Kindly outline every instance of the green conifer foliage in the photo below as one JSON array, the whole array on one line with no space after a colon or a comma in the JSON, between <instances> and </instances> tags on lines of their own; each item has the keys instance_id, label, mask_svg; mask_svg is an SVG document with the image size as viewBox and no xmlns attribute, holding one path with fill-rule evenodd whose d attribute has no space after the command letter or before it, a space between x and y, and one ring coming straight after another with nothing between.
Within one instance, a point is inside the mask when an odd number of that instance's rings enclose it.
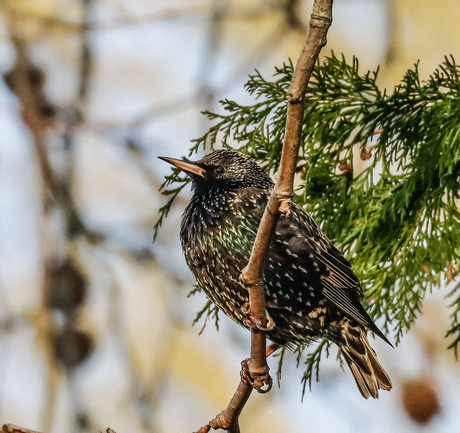
<instances>
[{"instance_id":1,"label":"green conifer foliage","mask_svg":"<svg viewBox=\"0 0 460 433\"><path fill-rule=\"evenodd\" d=\"M400 84L390 93L380 90L376 84L377 72L360 74L357 58L350 64L333 54L315 68L307 91L296 187L296 201L302 204L351 262L354 270L365 288L369 312L399 342L404 331L408 330L420 311L425 293L439 286L442 280L451 282L458 273L460 246L460 214L458 210L460 183L460 68L451 57L446 59L426 82L420 81L417 65L406 73ZM287 108L285 98L293 72L293 64L289 63L276 70L274 81L267 81L257 72L251 76L246 86L249 93L255 96L255 104L246 106L227 100L221 101L225 114L204 113L215 123L204 136L193 141L190 156L202 147L218 144L235 148L252 156L273 175L279 167ZM161 209L157 229L168 212L175 197L189 181L174 169L162 187L162 193L171 197L168 203ZM460 282L450 293L452 301L451 329L446 334L455 338L451 346L457 356L460 340ZM304 385L317 375L322 348L328 350L329 345L322 343L307 358ZM353 166L359 158L366 161L364 169L359 172ZM216 314L208 303L201 313ZM298 348L299 357L305 348Z\"/></svg>"}]
</instances>

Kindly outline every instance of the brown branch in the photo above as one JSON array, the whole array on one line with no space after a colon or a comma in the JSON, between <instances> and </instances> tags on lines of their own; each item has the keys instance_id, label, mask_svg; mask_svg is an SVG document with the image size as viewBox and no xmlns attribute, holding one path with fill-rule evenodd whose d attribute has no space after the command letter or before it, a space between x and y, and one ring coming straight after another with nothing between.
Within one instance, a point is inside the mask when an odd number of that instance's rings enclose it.
<instances>
[{"instance_id":1,"label":"brown branch","mask_svg":"<svg viewBox=\"0 0 460 433\"><path fill-rule=\"evenodd\" d=\"M31 429L24 428L11 424L4 424L2 428L2 432L5 433L40 433L40 432L33 430L29 430Z\"/></svg>"},{"instance_id":2,"label":"brown branch","mask_svg":"<svg viewBox=\"0 0 460 433\"><path fill-rule=\"evenodd\" d=\"M5 433L40 433L40 432L21 427L11 424L4 424L2 427L2 432ZM107 428L106 433L115 433L115 431L109 428Z\"/></svg>"},{"instance_id":3,"label":"brown branch","mask_svg":"<svg viewBox=\"0 0 460 433\"><path fill-rule=\"evenodd\" d=\"M242 270L241 279L249 291L250 313L262 327L267 327L267 319L263 281L263 272L269 245L279 217L280 213L290 214L290 202L293 195L293 184L300 142L306 89L315 64L322 48L326 43L327 32L332 22L332 6L333 0L315 0L311 17L309 32L297 62L290 88L287 94L288 107L284 141L279 176L263 215L253 247L248 265ZM228 407L207 425L199 430L200 433L209 431L211 427L215 429L221 428L233 433L239 433L238 418L251 393L253 388L260 390L265 385L271 386L271 379L268 373L269 369L266 360L266 333L256 328L252 331L251 348L251 356L249 360L243 362L242 379ZM244 376L245 371L249 374L253 384L248 383ZM247 371L243 364L247 363Z\"/></svg>"},{"instance_id":4,"label":"brown branch","mask_svg":"<svg viewBox=\"0 0 460 433\"><path fill-rule=\"evenodd\" d=\"M81 218L77 207L67 184L59 179L53 168L48 155L46 140L48 129L53 126L54 116L54 109L50 112L51 105L47 100L44 94L44 77L40 78L37 83L31 79L31 71L40 71L31 61L25 44L19 34L15 20L15 15L7 8L3 8L8 20L8 27L10 39L16 52L16 61L14 67L8 75L8 81L11 89L16 95L21 105L21 114L24 122L31 132L40 170L44 184L59 205L65 215L66 231L70 239L82 234L91 242L96 243L101 241L103 236L87 228ZM80 93L86 92L86 88L80 88Z\"/></svg>"},{"instance_id":5,"label":"brown branch","mask_svg":"<svg viewBox=\"0 0 460 433\"><path fill-rule=\"evenodd\" d=\"M279 177L266 208L260 224L249 262L241 274L241 279L248 288L250 297L250 310L255 319L261 321L262 326L266 326L266 319L263 283L263 270L270 241L281 211L288 215L290 211L290 201L293 195L293 184L300 141L305 94L308 82L321 49L326 43L326 37L327 31L332 21L332 0L315 0L310 23L310 30L297 63L289 91L287 95L288 105L287 117ZM253 341L250 365L260 374L262 369L266 369L265 346L265 334L258 330L253 332Z\"/></svg>"}]
</instances>

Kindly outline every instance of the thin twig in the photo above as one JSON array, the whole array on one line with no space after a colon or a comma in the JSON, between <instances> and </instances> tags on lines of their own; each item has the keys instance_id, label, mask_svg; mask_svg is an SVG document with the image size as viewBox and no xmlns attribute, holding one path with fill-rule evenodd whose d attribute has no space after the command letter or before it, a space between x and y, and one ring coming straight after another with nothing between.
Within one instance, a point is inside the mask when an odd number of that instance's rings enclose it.
<instances>
[{"instance_id":1,"label":"thin twig","mask_svg":"<svg viewBox=\"0 0 460 433\"><path fill-rule=\"evenodd\" d=\"M14 73L10 75L11 84L17 97L21 104L21 112L24 122L31 132L40 169L44 184L64 213L66 224L66 233L70 239L82 234L92 243L96 243L102 241L102 235L94 232L86 226L82 220L78 209L69 190L56 173L49 159L46 141L47 131L54 121L53 117L44 115L43 108L50 106L43 92L43 85L34 85L29 78L30 70L35 70L35 67L29 56L26 45L20 35L16 24L14 11L2 4L4 13L7 17L9 36L16 53L16 59ZM86 92L87 87L86 80L82 80L86 83L80 86L79 93L80 99ZM87 75L89 66L87 66L83 74ZM84 58L88 53L84 45ZM86 4L90 0L83 0Z\"/></svg>"},{"instance_id":2,"label":"thin twig","mask_svg":"<svg viewBox=\"0 0 460 433\"><path fill-rule=\"evenodd\" d=\"M5 433L40 433L40 432L21 427L11 424L4 424L2 428L2 432Z\"/></svg>"},{"instance_id":3,"label":"thin twig","mask_svg":"<svg viewBox=\"0 0 460 433\"><path fill-rule=\"evenodd\" d=\"M309 32L297 62L290 88L287 94L288 110L279 177L263 215L253 247L248 265L242 270L241 279L249 291L250 311L255 320L265 327L267 323L263 282L263 271L269 245L279 217L280 213L290 214L290 202L293 195L293 184L299 147L306 89L315 64L322 48L326 43L326 35L332 21L332 6L333 0L315 0L311 17ZM271 379L268 373L269 369L266 360L266 339L265 332L255 328L252 332L251 351L251 357L247 362L247 370L254 383L250 386L243 377L228 407L208 424L215 429L221 428L233 433L239 432L238 418L254 387L259 390L265 385L271 385ZM199 431L205 431L210 428L206 426Z\"/></svg>"},{"instance_id":4,"label":"thin twig","mask_svg":"<svg viewBox=\"0 0 460 433\"><path fill-rule=\"evenodd\" d=\"M262 326L265 326L266 320L263 280L263 270L270 241L280 214L278 211L288 215L290 211L290 201L293 195L293 184L299 147L306 88L321 48L326 44L326 35L332 20L332 0L315 0L310 23L310 30L297 63L291 85L287 95L288 105L287 117L279 177L268 203L261 221L248 265L243 270L241 277L249 291L250 299L250 311L255 318L262 321ZM256 374L262 374L266 368L266 359L265 334L258 330L253 332L253 344L251 352L250 371L254 370Z\"/></svg>"}]
</instances>

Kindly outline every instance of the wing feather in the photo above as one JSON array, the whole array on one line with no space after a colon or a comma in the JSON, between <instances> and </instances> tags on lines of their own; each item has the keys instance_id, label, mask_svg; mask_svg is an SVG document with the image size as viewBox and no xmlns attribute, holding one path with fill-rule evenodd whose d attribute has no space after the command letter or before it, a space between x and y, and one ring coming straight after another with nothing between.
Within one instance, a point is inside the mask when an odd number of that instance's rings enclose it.
<instances>
[{"instance_id":1,"label":"wing feather","mask_svg":"<svg viewBox=\"0 0 460 433\"><path fill-rule=\"evenodd\" d=\"M320 279L324 296L349 316L354 319L363 326L367 327L388 343L391 344L385 336L374 323L365 310L360 301L363 296L363 290L358 279L352 270L350 264L330 241L317 225L311 217L304 209L294 203L292 209L293 213L293 217L290 222L297 221L299 225L298 230L303 234L302 238L309 244L310 253L304 257L309 265L316 263L320 263L322 265L320 269Z\"/></svg>"}]
</instances>

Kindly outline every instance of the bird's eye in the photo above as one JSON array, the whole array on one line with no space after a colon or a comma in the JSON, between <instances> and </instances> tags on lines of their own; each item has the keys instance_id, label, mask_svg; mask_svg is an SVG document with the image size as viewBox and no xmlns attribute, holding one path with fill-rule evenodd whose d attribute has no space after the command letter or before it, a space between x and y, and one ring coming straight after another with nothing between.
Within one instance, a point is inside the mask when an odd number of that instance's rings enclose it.
<instances>
[{"instance_id":1,"label":"bird's eye","mask_svg":"<svg viewBox=\"0 0 460 433\"><path fill-rule=\"evenodd\" d=\"M224 168L225 167L220 166L216 166L214 170L215 174L221 174L225 171Z\"/></svg>"}]
</instances>

